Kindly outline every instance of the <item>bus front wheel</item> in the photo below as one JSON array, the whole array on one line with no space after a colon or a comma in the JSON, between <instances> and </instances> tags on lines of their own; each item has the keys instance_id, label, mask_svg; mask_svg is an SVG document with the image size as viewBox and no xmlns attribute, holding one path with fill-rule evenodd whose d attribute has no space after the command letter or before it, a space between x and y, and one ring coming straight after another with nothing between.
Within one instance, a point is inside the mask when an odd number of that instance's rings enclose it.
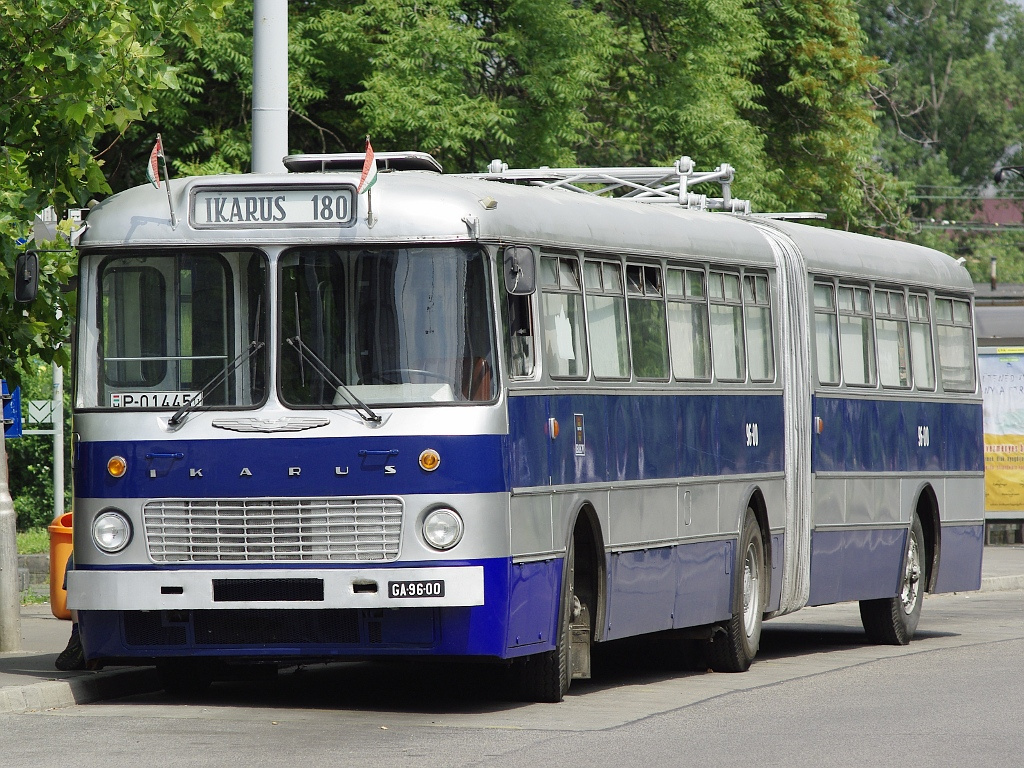
<instances>
[{"instance_id":1,"label":"bus front wheel","mask_svg":"<svg viewBox=\"0 0 1024 768\"><path fill-rule=\"evenodd\" d=\"M520 697L527 701L554 703L561 702L569 688L571 680L570 658L571 644L571 631L570 624L574 598L575 542L571 541L565 558L563 584L559 614L558 635L554 649L519 659L515 662L516 681Z\"/></svg>"},{"instance_id":2,"label":"bus front wheel","mask_svg":"<svg viewBox=\"0 0 1024 768\"><path fill-rule=\"evenodd\" d=\"M870 640L878 644L907 645L916 632L923 603L925 543L923 528L916 512L913 517L907 540L898 593L895 597L860 601L860 612L864 628Z\"/></svg>"},{"instance_id":3,"label":"bus front wheel","mask_svg":"<svg viewBox=\"0 0 1024 768\"><path fill-rule=\"evenodd\" d=\"M705 653L709 668L717 672L742 672L748 669L758 650L766 601L767 580L765 554L762 534L752 509L748 507L739 541L740 556L734 578L734 591L740 598L731 618L715 627L711 637L705 643Z\"/></svg>"}]
</instances>

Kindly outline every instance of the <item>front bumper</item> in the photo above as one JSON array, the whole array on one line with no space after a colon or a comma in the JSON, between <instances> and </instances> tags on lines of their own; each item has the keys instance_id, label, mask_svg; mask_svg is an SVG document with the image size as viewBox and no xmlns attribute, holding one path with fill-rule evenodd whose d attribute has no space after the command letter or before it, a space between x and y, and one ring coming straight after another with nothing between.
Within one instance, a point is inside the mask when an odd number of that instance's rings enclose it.
<instances>
[{"instance_id":1,"label":"front bumper","mask_svg":"<svg viewBox=\"0 0 1024 768\"><path fill-rule=\"evenodd\" d=\"M84 611L147 611L170 610L351 608L357 609L467 607L484 605L484 568L480 566L444 566L438 567L341 569L259 568L152 570L73 570L68 573L68 607Z\"/></svg>"}]
</instances>

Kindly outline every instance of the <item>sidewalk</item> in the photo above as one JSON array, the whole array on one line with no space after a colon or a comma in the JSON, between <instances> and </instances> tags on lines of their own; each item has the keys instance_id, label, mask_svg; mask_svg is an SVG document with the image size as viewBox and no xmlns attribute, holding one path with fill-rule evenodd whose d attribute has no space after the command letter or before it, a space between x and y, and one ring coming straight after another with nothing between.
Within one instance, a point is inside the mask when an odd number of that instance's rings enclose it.
<instances>
[{"instance_id":1,"label":"sidewalk","mask_svg":"<svg viewBox=\"0 0 1024 768\"><path fill-rule=\"evenodd\" d=\"M97 672L87 671L59 672L54 667L54 660L66 645L70 632L71 622L53 618L48 604L23 606L21 614L23 651L10 653L0 653L0 714L44 710L155 691L161 688L158 677L153 667L132 667L110 668ZM985 547L982 574L982 591L1024 590L1024 545Z\"/></svg>"}]
</instances>

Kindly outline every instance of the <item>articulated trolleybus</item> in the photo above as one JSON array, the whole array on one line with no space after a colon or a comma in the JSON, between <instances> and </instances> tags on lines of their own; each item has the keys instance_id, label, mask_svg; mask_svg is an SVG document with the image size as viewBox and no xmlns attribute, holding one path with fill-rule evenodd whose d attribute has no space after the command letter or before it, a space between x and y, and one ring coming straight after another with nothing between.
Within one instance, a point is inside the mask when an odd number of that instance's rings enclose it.
<instances>
[{"instance_id":1,"label":"articulated trolleybus","mask_svg":"<svg viewBox=\"0 0 1024 768\"><path fill-rule=\"evenodd\" d=\"M960 263L933 250L754 215L729 193L732 168L696 173L687 157L671 168L511 170L497 162L484 174L450 175L423 153L379 153L379 178L369 194L356 194L363 154L286 157L287 173L187 178L170 195L146 185L113 196L91 211L81 249L75 404L75 564L68 583L88 659L158 665L168 687L204 684L222 665L384 657L445 657L503 662L528 699L558 702L573 679L589 677L592 644L644 633L677 640L715 670L745 671L758 649L763 620L811 605L858 600L866 633L878 642L906 644L916 630L924 593L979 588L983 537L982 410L975 363L971 281ZM719 183L720 199L692 193L697 183Z\"/></svg>"}]
</instances>

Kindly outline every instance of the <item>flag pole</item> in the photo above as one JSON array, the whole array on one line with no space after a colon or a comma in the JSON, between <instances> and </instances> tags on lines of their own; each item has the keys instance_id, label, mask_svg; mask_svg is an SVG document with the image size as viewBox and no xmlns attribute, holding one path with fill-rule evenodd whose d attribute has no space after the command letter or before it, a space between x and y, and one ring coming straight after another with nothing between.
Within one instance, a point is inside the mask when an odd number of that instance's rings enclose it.
<instances>
[{"instance_id":1,"label":"flag pole","mask_svg":"<svg viewBox=\"0 0 1024 768\"><path fill-rule=\"evenodd\" d=\"M172 229L176 228L177 224L177 218L174 210L170 187L170 178L165 155L163 149L161 134L158 132L157 139L160 150L158 156L162 162L163 166L166 184L166 191L171 221Z\"/></svg>"}]
</instances>

